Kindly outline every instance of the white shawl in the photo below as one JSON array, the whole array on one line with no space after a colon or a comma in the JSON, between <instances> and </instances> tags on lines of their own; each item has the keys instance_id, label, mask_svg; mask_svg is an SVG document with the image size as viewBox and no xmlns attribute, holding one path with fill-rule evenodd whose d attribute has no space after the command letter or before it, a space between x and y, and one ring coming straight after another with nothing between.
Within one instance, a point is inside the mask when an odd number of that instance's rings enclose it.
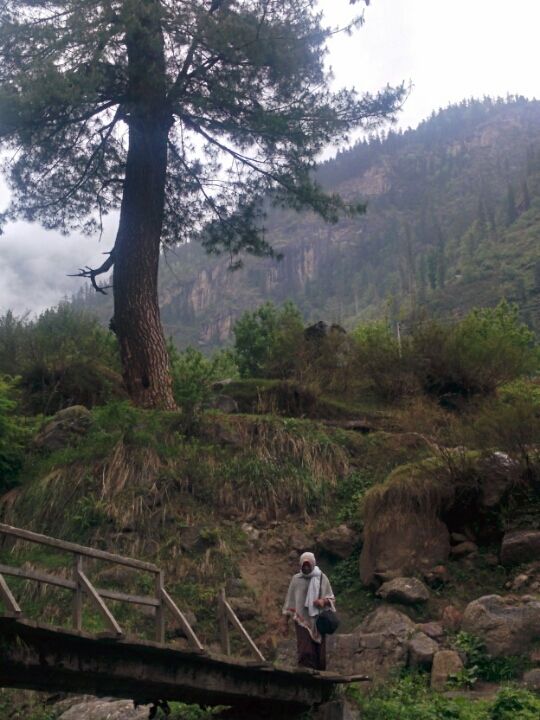
<instances>
[{"instance_id":1,"label":"white shawl","mask_svg":"<svg viewBox=\"0 0 540 720\"><path fill-rule=\"evenodd\" d=\"M320 597L330 601L330 606L334 609L334 596L328 577L322 574L321 570L316 566L310 574L297 573L292 577L283 609L283 613L292 617L296 623L308 630L313 640L320 643L322 638L316 627L316 619L320 612L319 608L315 607L314 601ZM319 591L322 581L322 593Z\"/></svg>"}]
</instances>

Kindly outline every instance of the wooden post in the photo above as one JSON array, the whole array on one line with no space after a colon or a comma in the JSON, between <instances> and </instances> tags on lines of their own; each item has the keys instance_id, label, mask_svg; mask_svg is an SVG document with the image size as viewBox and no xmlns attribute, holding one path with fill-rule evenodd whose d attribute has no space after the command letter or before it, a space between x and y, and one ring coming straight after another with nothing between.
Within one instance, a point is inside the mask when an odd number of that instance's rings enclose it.
<instances>
[{"instance_id":1,"label":"wooden post","mask_svg":"<svg viewBox=\"0 0 540 720\"><path fill-rule=\"evenodd\" d=\"M155 575L155 586L156 598L159 603L155 610L155 637L157 643L164 644L165 642L165 609L163 596L164 586L164 573L162 569Z\"/></svg>"},{"instance_id":2,"label":"wooden post","mask_svg":"<svg viewBox=\"0 0 540 720\"><path fill-rule=\"evenodd\" d=\"M225 589L221 588L218 597L218 617L221 648L224 655L231 655L230 641L228 620L226 608L226 600Z\"/></svg>"},{"instance_id":3,"label":"wooden post","mask_svg":"<svg viewBox=\"0 0 540 720\"><path fill-rule=\"evenodd\" d=\"M7 610L8 615L12 616L17 617L21 615L21 609L18 604L15 598L11 592L3 576L0 574L0 599L5 603Z\"/></svg>"},{"instance_id":4,"label":"wooden post","mask_svg":"<svg viewBox=\"0 0 540 720\"><path fill-rule=\"evenodd\" d=\"M73 575L73 579L76 585L76 586L73 596L73 628L77 631L82 631L82 615L83 593L80 581L80 573L83 572L83 557L80 555L75 555L74 558Z\"/></svg>"}]
</instances>

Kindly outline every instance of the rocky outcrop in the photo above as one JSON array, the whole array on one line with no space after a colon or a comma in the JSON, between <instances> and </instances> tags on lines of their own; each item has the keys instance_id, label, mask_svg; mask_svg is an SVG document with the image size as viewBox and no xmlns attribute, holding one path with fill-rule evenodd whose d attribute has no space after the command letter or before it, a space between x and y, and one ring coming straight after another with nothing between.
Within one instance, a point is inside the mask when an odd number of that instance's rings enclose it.
<instances>
[{"instance_id":1,"label":"rocky outcrop","mask_svg":"<svg viewBox=\"0 0 540 720\"><path fill-rule=\"evenodd\" d=\"M408 664L411 668L430 669L432 665L435 653L439 650L439 646L437 642L422 632L418 632L408 641L408 649L409 653L408 660Z\"/></svg>"},{"instance_id":2,"label":"rocky outcrop","mask_svg":"<svg viewBox=\"0 0 540 720\"><path fill-rule=\"evenodd\" d=\"M378 590L377 595L389 602L401 603L407 605L414 605L418 603L423 603L428 601L430 596L429 590L421 581L416 578L410 578L400 577L384 583Z\"/></svg>"},{"instance_id":3,"label":"rocky outcrop","mask_svg":"<svg viewBox=\"0 0 540 720\"><path fill-rule=\"evenodd\" d=\"M328 667L334 671L346 674L361 674L369 676L374 682L383 681L395 670L406 666L409 654L409 638L415 631L414 624L407 616L393 608L382 606L367 616L363 623L350 634L340 634L328 637Z\"/></svg>"},{"instance_id":4,"label":"rocky outcrop","mask_svg":"<svg viewBox=\"0 0 540 720\"><path fill-rule=\"evenodd\" d=\"M463 667L463 663L458 653L450 650L440 650L434 654L431 675L431 687L435 690L441 691L445 689L448 682L451 677L459 673Z\"/></svg>"},{"instance_id":5,"label":"rocky outcrop","mask_svg":"<svg viewBox=\"0 0 540 720\"><path fill-rule=\"evenodd\" d=\"M56 711L60 710L62 714L58 715L58 720L148 720L150 706L140 706L136 708L131 700L121 700L99 699L91 697L65 701L55 707ZM61 704L70 706L66 710L61 710Z\"/></svg>"},{"instance_id":6,"label":"rocky outcrop","mask_svg":"<svg viewBox=\"0 0 540 720\"><path fill-rule=\"evenodd\" d=\"M396 577L425 572L447 561L450 551L449 534L446 525L432 512L414 512L402 513L397 517L392 506L364 529L364 542L360 559L360 574L362 582L367 586L372 586L378 582Z\"/></svg>"},{"instance_id":7,"label":"rocky outcrop","mask_svg":"<svg viewBox=\"0 0 540 720\"><path fill-rule=\"evenodd\" d=\"M517 530L506 533L503 538L501 549L501 563L507 567L534 561L540 560L540 530Z\"/></svg>"},{"instance_id":8,"label":"rocky outcrop","mask_svg":"<svg viewBox=\"0 0 540 720\"><path fill-rule=\"evenodd\" d=\"M34 446L37 448L46 452L52 452L71 445L87 433L92 423L92 416L89 410L85 407L81 405L75 405L57 412L44 426L39 432L34 439Z\"/></svg>"},{"instance_id":9,"label":"rocky outcrop","mask_svg":"<svg viewBox=\"0 0 540 720\"><path fill-rule=\"evenodd\" d=\"M358 533L343 523L337 527L329 529L320 535L317 541L317 549L325 554L338 559L346 559L352 554L359 542L360 538Z\"/></svg>"},{"instance_id":10,"label":"rocky outcrop","mask_svg":"<svg viewBox=\"0 0 540 720\"><path fill-rule=\"evenodd\" d=\"M494 657L523 654L527 653L540 638L540 603L529 596L519 599L515 597L503 597L496 595L488 595L471 602L466 608L463 616L462 629L471 634L481 638L484 642L488 653Z\"/></svg>"}]
</instances>

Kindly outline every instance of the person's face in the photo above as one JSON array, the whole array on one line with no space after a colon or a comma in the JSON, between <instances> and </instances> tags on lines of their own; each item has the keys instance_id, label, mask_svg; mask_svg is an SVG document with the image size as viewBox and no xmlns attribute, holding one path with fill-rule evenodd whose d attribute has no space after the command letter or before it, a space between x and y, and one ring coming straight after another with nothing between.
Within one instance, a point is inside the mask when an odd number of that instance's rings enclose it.
<instances>
[{"instance_id":1,"label":"person's face","mask_svg":"<svg viewBox=\"0 0 540 720\"><path fill-rule=\"evenodd\" d=\"M312 569L311 564L307 561L302 564L301 571L304 575L308 575L311 573Z\"/></svg>"}]
</instances>

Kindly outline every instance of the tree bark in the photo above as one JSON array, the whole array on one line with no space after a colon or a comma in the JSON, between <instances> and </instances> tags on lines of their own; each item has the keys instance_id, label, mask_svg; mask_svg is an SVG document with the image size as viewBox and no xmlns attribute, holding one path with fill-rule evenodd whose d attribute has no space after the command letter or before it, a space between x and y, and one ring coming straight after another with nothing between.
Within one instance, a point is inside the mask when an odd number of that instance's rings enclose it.
<instances>
[{"instance_id":1,"label":"tree bark","mask_svg":"<svg viewBox=\"0 0 540 720\"><path fill-rule=\"evenodd\" d=\"M158 273L167 166L167 140L173 117L166 104L165 65L158 3L153 0L143 1L139 6L140 13L139 22L133 24L134 30L126 36L130 82L130 100L126 117L129 128L129 140L119 226L114 249L114 267L113 282L114 310L113 327L119 341L124 381L131 398L138 406L167 409L175 408L167 349L160 319L158 299Z\"/></svg>"}]
</instances>

